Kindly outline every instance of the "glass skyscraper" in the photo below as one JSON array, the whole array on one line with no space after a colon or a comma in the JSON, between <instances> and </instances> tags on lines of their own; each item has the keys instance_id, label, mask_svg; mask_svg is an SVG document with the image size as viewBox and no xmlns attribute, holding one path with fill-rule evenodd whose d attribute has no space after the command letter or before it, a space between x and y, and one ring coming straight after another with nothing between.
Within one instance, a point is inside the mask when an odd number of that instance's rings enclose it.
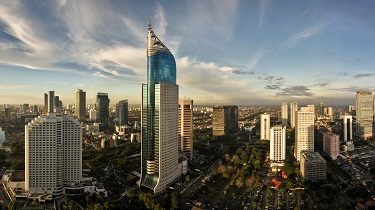
<instances>
[{"instance_id":1,"label":"glass skyscraper","mask_svg":"<svg viewBox=\"0 0 375 210\"><path fill-rule=\"evenodd\" d=\"M141 178L140 183L141 187L145 187L152 190L156 194L162 193L179 178L181 171L178 165L178 87L176 84L176 65L174 57L169 50L159 39L153 31L149 22L148 29L147 66L147 84L143 84L142 91L142 133Z\"/></svg>"},{"instance_id":2,"label":"glass skyscraper","mask_svg":"<svg viewBox=\"0 0 375 210\"><path fill-rule=\"evenodd\" d=\"M98 92L97 95L96 106L97 116L96 118L97 122L104 124L104 125L108 125L109 115L109 106L110 100L108 97L108 93L102 93Z\"/></svg>"}]
</instances>

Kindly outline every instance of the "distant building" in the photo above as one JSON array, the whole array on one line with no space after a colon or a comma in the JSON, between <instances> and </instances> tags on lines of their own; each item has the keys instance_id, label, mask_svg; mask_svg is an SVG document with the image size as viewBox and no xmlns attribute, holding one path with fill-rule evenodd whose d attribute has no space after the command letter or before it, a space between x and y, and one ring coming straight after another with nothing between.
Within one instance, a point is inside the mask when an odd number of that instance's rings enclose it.
<instances>
[{"instance_id":1,"label":"distant building","mask_svg":"<svg viewBox=\"0 0 375 210\"><path fill-rule=\"evenodd\" d=\"M319 116L324 117L324 115L325 115L323 102L321 102L319 103L318 112Z\"/></svg>"},{"instance_id":2,"label":"distant building","mask_svg":"<svg viewBox=\"0 0 375 210\"><path fill-rule=\"evenodd\" d=\"M75 115L81 123L85 121L86 109L86 92L80 89L78 89L76 90L75 107Z\"/></svg>"},{"instance_id":3,"label":"distant building","mask_svg":"<svg viewBox=\"0 0 375 210\"><path fill-rule=\"evenodd\" d=\"M282 126L285 126L285 128L288 124L288 104L285 102L283 102L281 108L281 120Z\"/></svg>"},{"instance_id":4,"label":"distant building","mask_svg":"<svg viewBox=\"0 0 375 210\"><path fill-rule=\"evenodd\" d=\"M98 92L97 94L96 105L96 110L97 114L96 121L105 125L108 125L109 117L109 106L110 100L108 97L108 93L102 93Z\"/></svg>"},{"instance_id":5,"label":"distant building","mask_svg":"<svg viewBox=\"0 0 375 210\"><path fill-rule=\"evenodd\" d=\"M327 115L331 118L333 117L333 108L332 107L328 107L327 111Z\"/></svg>"},{"instance_id":6,"label":"distant building","mask_svg":"<svg viewBox=\"0 0 375 210\"><path fill-rule=\"evenodd\" d=\"M213 136L220 136L238 132L238 107L234 105L230 105L232 106L217 106L213 107Z\"/></svg>"},{"instance_id":7,"label":"distant building","mask_svg":"<svg viewBox=\"0 0 375 210\"><path fill-rule=\"evenodd\" d=\"M341 119L343 119L343 135L344 137L343 142L352 141L353 137L353 132L352 123L353 125L352 115L346 114L341 116Z\"/></svg>"},{"instance_id":8,"label":"distant building","mask_svg":"<svg viewBox=\"0 0 375 210\"><path fill-rule=\"evenodd\" d=\"M321 180L325 180L326 178L326 162L324 159L319 153L310 151L301 151L300 164L300 169L302 176L305 180L316 181Z\"/></svg>"},{"instance_id":9,"label":"distant building","mask_svg":"<svg viewBox=\"0 0 375 210\"><path fill-rule=\"evenodd\" d=\"M347 141L345 146L344 144L344 151L352 151L356 148L355 147L352 141Z\"/></svg>"},{"instance_id":10,"label":"distant building","mask_svg":"<svg viewBox=\"0 0 375 210\"><path fill-rule=\"evenodd\" d=\"M97 116L97 111L95 109L91 109L90 111L89 109L89 117L90 121L95 121Z\"/></svg>"},{"instance_id":11,"label":"distant building","mask_svg":"<svg viewBox=\"0 0 375 210\"><path fill-rule=\"evenodd\" d=\"M46 93L44 93L44 103L43 110L43 114L47 114L48 112L48 94Z\"/></svg>"},{"instance_id":12,"label":"distant building","mask_svg":"<svg viewBox=\"0 0 375 210\"><path fill-rule=\"evenodd\" d=\"M55 101L55 92L53 91L49 91L48 94L48 113L54 113Z\"/></svg>"},{"instance_id":13,"label":"distant building","mask_svg":"<svg viewBox=\"0 0 375 210\"><path fill-rule=\"evenodd\" d=\"M334 160L335 160L338 158L336 157L340 155L340 140L339 135L330 133L324 133L323 136L323 151Z\"/></svg>"},{"instance_id":14,"label":"distant building","mask_svg":"<svg viewBox=\"0 0 375 210\"><path fill-rule=\"evenodd\" d=\"M314 121L315 117L314 112L314 107L313 105L309 105L306 107L301 107L299 111L296 112L296 119L295 136L294 155L298 162L299 161L301 156L300 153L303 150L314 151Z\"/></svg>"},{"instance_id":15,"label":"distant building","mask_svg":"<svg viewBox=\"0 0 375 210\"><path fill-rule=\"evenodd\" d=\"M368 139L372 137L373 117L374 116L373 109L373 97L371 92L369 91L358 91L356 95L356 120L357 124L356 131L357 136L364 139Z\"/></svg>"},{"instance_id":16,"label":"distant building","mask_svg":"<svg viewBox=\"0 0 375 210\"><path fill-rule=\"evenodd\" d=\"M269 140L270 138L270 115L268 114L261 114L260 117L260 140Z\"/></svg>"},{"instance_id":17,"label":"distant building","mask_svg":"<svg viewBox=\"0 0 375 210\"><path fill-rule=\"evenodd\" d=\"M179 150L184 153L186 157L190 160L192 160L193 156L193 100L189 99L180 99L179 102Z\"/></svg>"},{"instance_id":18,"label":"distant building","mask_svg":"<svg viewBox=\"0 0 375 210\"><path fill-rule=\"evenodd\" d=\"M119 120L119 125L127 125L128 123L129 108L128 107L128 100L126 99L119 101L119 102L116 107L116 111L117 117Z\"/></svg>"},{"instance_id":19,"label":"distant building","mask_svg":"<svg viewBox=\"0 0 375 210\"><path fill-rule=\"evenodd\" d=\"M298 111L298 106L296 102L294 102L290 104L290 120L291 128L295 128L295 126L296 124L295 125L296 119L295 121L296 111Z\"/></svg>"},{"instance_id":20,"label":"distant building","mask_svg":"<svg viewBox=\"0 0 375 210\"><path fill-rule=\"evenodd\" d=\"M10 108L5 108L4 115L4 121L5 123L9 123L11 119L11 115Z\"/></svg>"}]
</instances>

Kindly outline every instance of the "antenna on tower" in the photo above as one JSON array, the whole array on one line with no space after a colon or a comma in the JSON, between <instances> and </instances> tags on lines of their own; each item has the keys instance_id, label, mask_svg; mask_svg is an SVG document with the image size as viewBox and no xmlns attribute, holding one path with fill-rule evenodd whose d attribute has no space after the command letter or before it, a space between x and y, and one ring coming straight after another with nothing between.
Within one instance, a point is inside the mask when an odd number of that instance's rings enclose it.
<instances>
[{"instance_id":1,"label":"antenna on tower","mask_svg":"<svg viewBox=\"0 0 375 210\"><path fill-rule=\"evenodd\" d=\"M151 21L149 16L148 19L148 30L149 30L153 29L151 27Z\"/></svg>"}]
</instances>

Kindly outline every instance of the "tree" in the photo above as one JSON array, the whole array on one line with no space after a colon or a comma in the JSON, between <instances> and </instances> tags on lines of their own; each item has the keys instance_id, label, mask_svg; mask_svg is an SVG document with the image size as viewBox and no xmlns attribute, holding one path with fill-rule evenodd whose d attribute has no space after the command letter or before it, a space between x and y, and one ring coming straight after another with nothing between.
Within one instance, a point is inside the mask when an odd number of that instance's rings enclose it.
<instances>
[{"instance_id":1,"label":"tree","mask_svg":"<svg viewBox=\"0 0 375 210\"><path fill-rule=\"evenodd\" d=\"M171 195L171 210L175 210L180 209L179 203L178 196L176 192L173 192Z\"/></svg>"},{"instance_id":2,"label":"tree","mask_svg":"<svg viewBox=\"0 0 375 210\"><path fill-rule=\"evenodd\" d=\"M231 160L231 158L229 154L227 153L224 155L225 159L226 162L230 162Z\"/></svg>"},{"instance_id":3,"label":"tree","mask_svg":"<svg viewBox=\"0 0 375 210\"><path fill-rule=\"evenodd\" d=\"M16 205L16 201L14 200L8 203L8 210L16 210L17 206Z\"/></svg>"},{"instance_id":4,"label":"tree","mask_svg":"<svg viewBox=\"0 0 375 210\"><path fill-rule=\"evenodd\" d=\"M235 185L239 188L241 188L243 185L242 177L238 177L236 180Z\"/></svg>"}]
</instances>

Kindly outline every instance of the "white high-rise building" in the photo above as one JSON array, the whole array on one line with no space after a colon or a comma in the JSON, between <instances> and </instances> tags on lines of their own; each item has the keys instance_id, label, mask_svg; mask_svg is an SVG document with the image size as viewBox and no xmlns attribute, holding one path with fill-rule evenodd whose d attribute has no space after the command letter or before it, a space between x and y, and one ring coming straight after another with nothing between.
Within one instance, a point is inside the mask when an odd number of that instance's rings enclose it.
<instances>
[{"instance_id":1,"label":"white high-rise building","mask_svg":"<svg viewBox=\"0 0 375 210\"><path fill-rule=\"evenodd\" d=\"M31 194L51 194L57 196L61 196L64 192L64 185L71 185L79 183L82 176L82 131L81 124L70 115L64 115L57 113L48 113L47 115L43 115L36 118L25 126L25 190Z\"/></svg>"},{"instance_id":2,"label":"white high-rise building","mask_svg":"<svg viewBox=\"0 0 375 210\"><path fill-rule=\"evenodd\" d=\"M95 109L91 109L90 111L89 109L89 117L90 121L95 121L96 120L97 112Z\"/></svg>"},{"instance_id":3,"label":"white high-rise building","mask_svg":"<svg viewBox=\"0 0 375 210\"><path fill-rule=\"evenodd\" d=\"M281 108L281 120L282 126L287 126L288 124L288 104L285 102L283 102Z\"/></svg>"},{"instance_id":4,"label":"white high-rise building","mask_svg":"<svg viewBox=\"0 0 375 210\"><path fill-rule=\"evenodd\" d=\"M179 102L179 134L179 145L180 151L184 153L191 161L193 157L193 100L189 99L180 99Z\"/></svg>"},{"instance_id":5,"label":"white high-rise building","mask_svg":"<svg viewBox=\"0 0 375 210\"><path fill-rule=\"evenodd\" d=\"M296 111L298 111L298 106L296 102L294 102L290 104L290 120L291 128L295 128L296 123L295 125L296 118L295 120Z\"/></svg>"},{"instance_id":6,"label":"white high-rise building","mask_svg":"<svg viewBox=\"0 0 375 210\"><path fill-rule=\"evenodd\" d=\"M300 154L302 150L313 151L314 151L314 121L315 117L314 112L314 107L313 105L309 105L306 107L301 107L299 111L296 112L296 118L295 137L294 154L297 161L300 161Z\"/></svg>"},{"instance_id":7,"label":"white high-rise building","mask_svg":"<svg viewBox=\"0 0 375 210\"><path fill-rule=\"evenodd\" d=\"M270 138L270 115L268 114L261 114L260 117L260 140L269 140Z\"/></svg>"},{"instance_id":8,"label":"white high-rise building","mask_svg":"<svg viewBox=\"0 0 375 210\"><path fill-rule=\"evenodd\" d=\"M352 115L346 114L341 116L341 119L343 119L343 132L344 140L343 140L344 142L351 141L352 141L353 137L353 132L352 123L353 125ZM348 137L348 130L349 132L349 140ZM348 128L349 126L349 130Z\"/></svg>"},{"instance_id":9,"label":"white high-rise building","mask_svg":"<svg viewBox=\"0 0 375 210\"><path fill-rule=\"evenodd\" d=\"M283 127L280 126L276 127L272 127L270 130L270 160L273 161L280 162L285 160L286 152L286 127Z\"/></svg>"},{"instance_id":10,"label":"white high-rise building","mask_svg":"<svg viewBox=\"0 0 375 210\"><path fill-rule=\"evenodd\" d=\"M368 91L358 91L356 95L356 119L357 125L356 123L357 128L356 131L358 136L364 139L368 139L372 137L373 117L373 99L372 92Z\"/></svg>"}]
</instances>

